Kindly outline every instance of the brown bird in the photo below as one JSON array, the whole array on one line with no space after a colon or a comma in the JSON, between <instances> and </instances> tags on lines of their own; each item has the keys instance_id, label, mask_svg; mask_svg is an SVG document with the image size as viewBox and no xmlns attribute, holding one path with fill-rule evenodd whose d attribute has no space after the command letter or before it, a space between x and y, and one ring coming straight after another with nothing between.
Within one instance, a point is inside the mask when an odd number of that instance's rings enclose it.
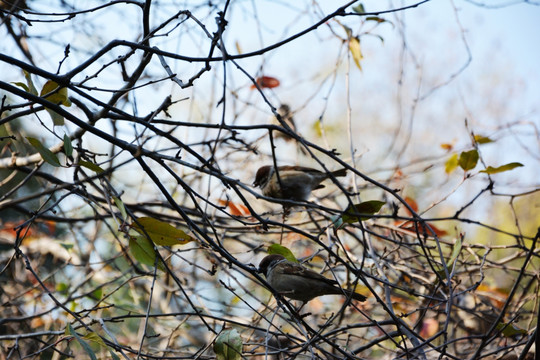
<instances>
[{"instance_id":1,"label":"brown bird","mask_svg":"<svg viewBox=\"0 0 540 360\"><path fill-rule=\"evenodd\" d=\"M277 254L272 254L263 258L259 265L259 272L264 274L268 283L279 293L284 296L292 299L301 301L305 303L319 296L334 294L343 295L359 301L365 301L366 297L350 290L342 289L336 281L325 277L297 263L291 262L281 255Z\"/></svg>"},{"instance_id":2,"label":"brown bird","mask_svg":"<svg viewBox=\"0 0 540 360\"><path fill-rule=\"evenodd\" d=\"M264 196L280 199L302 201L307 201L312 191L325 187L320 183L332 175L336 177L341 177L346 176L346 168L328 173L311 168L298 166L282 166L278 167L279 181L274 166L268 165L258 169L253 185L260 187Z\"/></svg>"}]
</instances>

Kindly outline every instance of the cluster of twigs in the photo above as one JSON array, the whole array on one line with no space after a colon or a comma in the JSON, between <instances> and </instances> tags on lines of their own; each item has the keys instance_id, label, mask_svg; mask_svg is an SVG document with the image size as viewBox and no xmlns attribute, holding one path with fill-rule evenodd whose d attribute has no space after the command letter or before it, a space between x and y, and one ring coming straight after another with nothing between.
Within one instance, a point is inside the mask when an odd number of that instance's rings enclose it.
<instances>
[{"instance_id":1,"label":"cluster of twigs","mask_svg":"<svg viewBox=\"0 0 540 360\"><path fill-rule=\"evenodd\" d=\"M269 90L239 62L273 51L334 20L382 15L349 10L354 1L342 5L296 34L252 52L233 55L225 40L231 3L227 1L176 11L152 3L114 1L91 8L41 9L30 1L0 1L3 27L21 54L0 53L1 67L22 74L19 82L0 81L3 96L1 105L0 200L0 359L73 357L77 356L156 359L213 358L224 355L214 348L218 335L234 328L243 346L229 350L228 358L300 358L333 359L379 358L434 359L526 358L536 336L539 234L511 231L463 216L463 210L475 207L481 194L495 195L492 180L451 216L429 217L393 183L393 175L382 180L358 170L355 157L347 159L335 149L307 139L285 122ZM350 302L344 297L321 297L302 307L271 290L256 267L273 243L289 249L306 265L369 297L365 303ZM316 192L312 202L298 203L284 216L282 204L263 197L251 185L257 166L289 160L298 152L298 158L326 170L348 168L348 177ZM28 25L77 25L88 37L94 29L91 20L131 6L139 17L139 38L117 38L88 53L81 44L67 46L55 73L35 59L44 39L30 32ZM239 70L266 110L278 119L276 123L240 123L233 119L250 115L249 99L239 98L226 73L233 67ZM166 223L187 234L185 243L170 245L152 243L149 250L136 241L153 238L144 230L137 234L137 222L144 217ZM176 37L180 31L190 32L206 55L187 56L159 43L163 37ZM30 89L47 81L56 84L53 94L66 91L71 107ZM197 85L212 76L221 81L221 95L201 99ZM386 203L382 209L368 214L351 211L368 199ZM192 105L211 109L198 118L193 108L186 117L174 106L184 106L188 96ZM57 114L67 125L51 126L46 110ZM172 82L176 93L163 95L158 88ZM509 203L535 192L508 195ZM432 165L443 165L443 159L429 160ZM160 14L160 23L153 16L154 5ZM422 3L387 12L401 12ZM41 142L26 141L26 137L41 138ZM505 239L496 245L489 238ZM189 96L181 90L194 88Z\"/></svg>"}]
</instances>

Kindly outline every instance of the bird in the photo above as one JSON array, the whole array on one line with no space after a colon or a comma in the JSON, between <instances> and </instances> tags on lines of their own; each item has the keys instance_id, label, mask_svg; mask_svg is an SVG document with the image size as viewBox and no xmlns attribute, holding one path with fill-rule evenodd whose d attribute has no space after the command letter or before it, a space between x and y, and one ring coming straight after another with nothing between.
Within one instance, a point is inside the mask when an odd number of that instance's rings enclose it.
<instances>
[{"instance_id":1,"label":"bird","mask_svg":"<svg viewBox=\"0 0 540 360\"><path fill-rule=\"evenodd\" d=\"M260 187L264 196L286 200L307 201L312 191L325 187L320 183L331 176L338 177L346 176L347 169L343 169L327 173L311 168L299 166L279 166L275 172L275 166L267 165L261 167L257 170L255 180L252 186ZM279 174L279 180L277 173Z\"/></svg>"},{"instance_id":2,"label":"bird","mask_svg":"<svg viewBox=\"0 0 540 360\"><path fill-rule=\"evenodd\" d=\"M302 301L304 304L316 297L331 294L343 295L359 301L365 301L366 297L353 291L341 288L337 281L325 277L320 274L306 268L298 263L288 261L284 256L277 254L272 254L264 257L259 264L258 272L264 274L269 285L278 293L290 299Z\"/></svg>"},{"instance_id":3,"label":"bird","mask_svg":"<svg viewBox=\"0 0 540 360\"><path fill-rule=\"evenodd\" d=\"M288 128L295 133L297 132L296 126L290 106L286 104L282 104L277 110L277 114L279 115L280 119L278 117L274 117L274 123L278 125L283 125L284 128ZM280 131L276 132L276 137L285 139L286 141L294 139L287 134ZM281 123L280 121L281 118Z\"/></svg>"}]
</instances>

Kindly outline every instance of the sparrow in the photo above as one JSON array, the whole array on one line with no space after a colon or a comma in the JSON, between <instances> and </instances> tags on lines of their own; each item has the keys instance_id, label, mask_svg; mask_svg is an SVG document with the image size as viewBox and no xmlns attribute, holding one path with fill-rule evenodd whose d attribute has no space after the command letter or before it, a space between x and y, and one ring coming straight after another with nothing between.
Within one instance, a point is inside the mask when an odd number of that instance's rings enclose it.
<instances>
[{"instance_id":1,"label":"sparrow","mask_svg":"<svg viewBox=\"0 0 540 360\"><path fill-rule=\"evenodd\" d=\"M281 120L285 123L286 127L288 126L292 131L296 133L296 128L295 123L292 112L288 104L282 104L277 110L277 114L280 116ZM285 139L286 140L293 140L290 136L280 131L276 132L276 137ZM282 124L277 117L274 117L274 123L281 126Z\"/></svg>"},{"instance_id":2,"label":"sparrow","mask_svg":"<svg viewBox=\"0 0 540 360\"><path fill-rule=\"evenodd\" d=\"M264 196L280 199L302 201L307 201L312 191L325 187L320 183L331 176L340 177L346 176L346 168L328 173L311 168L298 166L278 166L279 181L274 166L268 165L258 169L255 180L253 184L256 187L260 187Z\"/></svg>"},{"instance_id":3,"label":"sparrow","mask_svg":"<svg viewBox=\"0 0 540 360\"><path fill-rule=\"evenodd\" d=\"M359 301L365 301L366 297L355 292L341 288L337 281L325 277L296 263L286 260L286 258L278 254L272 254L265 257L260 261L258 272L264 274L268 283L280 294L291 299L301 301L305 303L316 297L325 295L334 294L343 295Z\"/></svg>"}]
</instances>

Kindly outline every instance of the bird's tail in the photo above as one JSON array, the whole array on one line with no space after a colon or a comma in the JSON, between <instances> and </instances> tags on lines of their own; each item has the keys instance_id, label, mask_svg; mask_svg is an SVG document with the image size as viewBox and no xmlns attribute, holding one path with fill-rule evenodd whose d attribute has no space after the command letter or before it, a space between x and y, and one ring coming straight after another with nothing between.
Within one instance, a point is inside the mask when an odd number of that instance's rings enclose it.
<instances>
[{"instance_id":1,"label":"bird's tail","mask_svg":"<svg viewBox=\"0 0 540 360\"><path fill-rule=\"evenodd\" d=\"M368 298L363 295L358 293L350 290L345 290L346 294L351 297L355 300L363 302L364 301Z\"/></svg>"},{"instance_id":2,"label":"bird's tail","mask_svg":"<svg viewBox=\"0 0 540 360\"><path fill-rule=\"evenodd\" d=\"M332 175L336 177L342 177L346 176L347 169L345 168L335 171L331 172Z\"/></svg>"}]
</instances>

